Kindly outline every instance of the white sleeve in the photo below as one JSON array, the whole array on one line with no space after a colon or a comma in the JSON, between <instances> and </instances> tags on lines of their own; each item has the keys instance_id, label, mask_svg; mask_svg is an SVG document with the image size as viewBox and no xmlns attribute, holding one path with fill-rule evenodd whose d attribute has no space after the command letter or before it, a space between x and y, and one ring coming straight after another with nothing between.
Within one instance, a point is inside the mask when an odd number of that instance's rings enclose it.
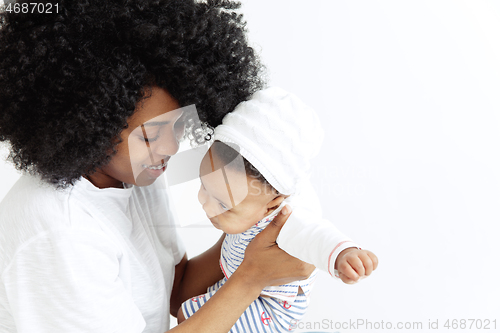
<instances>
[{"instance_id":1,"label":"white sleeve","mask_svg":"<svg viewBox=\"0 0 500 333\"><path fill-rule=\"evenodd\" d=\"M305 183L301 192L294 198L289 203L292 208L294 210L281 230L277 240L278 246L291 255L313 265L319 269L327 272L332 276L338 278L338 274L334 268L335 262L337 257L340 252L347 248L359 246L341 232L329 221L322 218L322 212L319 200L311 184Z\"/></svg>"},{"instance_id":2,"label":"white sleeve","mask_svg":"<svg viewBox=\"0 0 500 333\"><path fill-rule=\"evenodd\" d=\"M59 230L43 233L32 240L19 251L1 276L18 333L44 332L68 332L77 333L81 332L108 333L112 332L131 333L138 333L143 331L146 325L144 318L118 276L119 270L119 253L110 243L106 236L89 231Z\"/></svg>"}]
</instances>

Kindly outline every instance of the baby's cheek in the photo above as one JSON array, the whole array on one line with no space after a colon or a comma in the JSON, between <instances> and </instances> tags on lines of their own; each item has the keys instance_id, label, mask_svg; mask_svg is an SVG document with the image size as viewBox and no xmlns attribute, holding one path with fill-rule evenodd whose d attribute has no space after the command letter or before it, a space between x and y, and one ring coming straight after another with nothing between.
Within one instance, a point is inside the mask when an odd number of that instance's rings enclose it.
<instances>
[{"instance_id":1,"label":"baby's cheek","mask_svg":"<svg viewBox=\"0 0 500 333\"><path fill-rule=\"evenodd\" d=\"M250 228L246 226L246 223L236 216L232 216L231 218L223 217L221 216L219 219L220 223L223 227L223 229L226 233L231 234L236 234L241 233L249 229Z\"/></svg>"},{"instance_id":2,"label":"baby's cheek","mask_svg":"<svg viewBox=\"0 0 500 333\"><path fill-rule=\"evenodd\" d=\"M242 220L240 224L240 226L243 230L242 232L247 230L251 228L256 225L259 221L260 220L253 219L250 219L246 220Z\"/></svg>"}]
</instances>

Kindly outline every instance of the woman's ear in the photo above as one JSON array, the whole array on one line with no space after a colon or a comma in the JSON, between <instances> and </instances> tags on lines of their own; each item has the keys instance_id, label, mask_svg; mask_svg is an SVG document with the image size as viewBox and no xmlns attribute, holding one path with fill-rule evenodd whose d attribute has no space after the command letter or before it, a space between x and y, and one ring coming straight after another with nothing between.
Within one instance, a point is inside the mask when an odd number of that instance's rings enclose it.
<instances>
[{"instance_id":1,"label":"woman's ear","mask_svg":"<svg viewBox=\"0 0 500 333\"><path fill-rule=\"evenodd\" d=\"M267 209L267 214L271 213L273 211L277 208L279 207L279 206L287 196L286 196L279 194L275 197L269 202L268 203L266 207Z\"/></svg>"}]
</instances>

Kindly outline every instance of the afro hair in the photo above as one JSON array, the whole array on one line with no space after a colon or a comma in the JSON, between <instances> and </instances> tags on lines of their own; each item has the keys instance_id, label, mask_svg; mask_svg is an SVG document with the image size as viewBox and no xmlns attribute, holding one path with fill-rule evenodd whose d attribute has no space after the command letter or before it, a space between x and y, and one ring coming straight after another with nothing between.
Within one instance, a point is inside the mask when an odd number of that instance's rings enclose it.
<instances>
[{"instance_id":1,"label":"afro hair","mask_svg":"<svg viewBox=\"0 0 500 333\"><path fill-rule=\"evenodd\" d=\"M116 151L116 145L121 142L120 133L127 125L127 120L144 97L148 87L157 86L165 89L183 106L195 104L201 120L214 127L220 124L224 115L265 85L263 77L264 69L256 53L248 44L245 23L241 14L236 13L241 3L225 0L123 0L113 1L91 0L53 0L52 13L0 12L0 142L7 142L11 151L8 158L18 170L40 175L46 181L64 187L107 164ZM30 1L16 1L20 4Z\"/></svg>"}]
</instances>

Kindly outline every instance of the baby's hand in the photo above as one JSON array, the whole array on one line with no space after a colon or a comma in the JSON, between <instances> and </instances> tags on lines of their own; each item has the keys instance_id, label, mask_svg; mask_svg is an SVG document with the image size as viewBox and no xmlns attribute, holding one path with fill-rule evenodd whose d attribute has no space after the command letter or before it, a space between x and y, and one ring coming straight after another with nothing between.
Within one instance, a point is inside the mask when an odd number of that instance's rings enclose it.
<instances>
[{"instance_id":1,"label":"baby's hand","mask_svg":"<svg viewBox=\"0 0 500 333\"><path fill-rule=\"evenodd\" d=\"M372 252L355 248L346 248L338 256L335 263L335 269L338 271L340 279L345 283L349 284L353 284L357 282L361 279L370 275L378 266L378 258Z\"/></svg>"}]
</instances>

